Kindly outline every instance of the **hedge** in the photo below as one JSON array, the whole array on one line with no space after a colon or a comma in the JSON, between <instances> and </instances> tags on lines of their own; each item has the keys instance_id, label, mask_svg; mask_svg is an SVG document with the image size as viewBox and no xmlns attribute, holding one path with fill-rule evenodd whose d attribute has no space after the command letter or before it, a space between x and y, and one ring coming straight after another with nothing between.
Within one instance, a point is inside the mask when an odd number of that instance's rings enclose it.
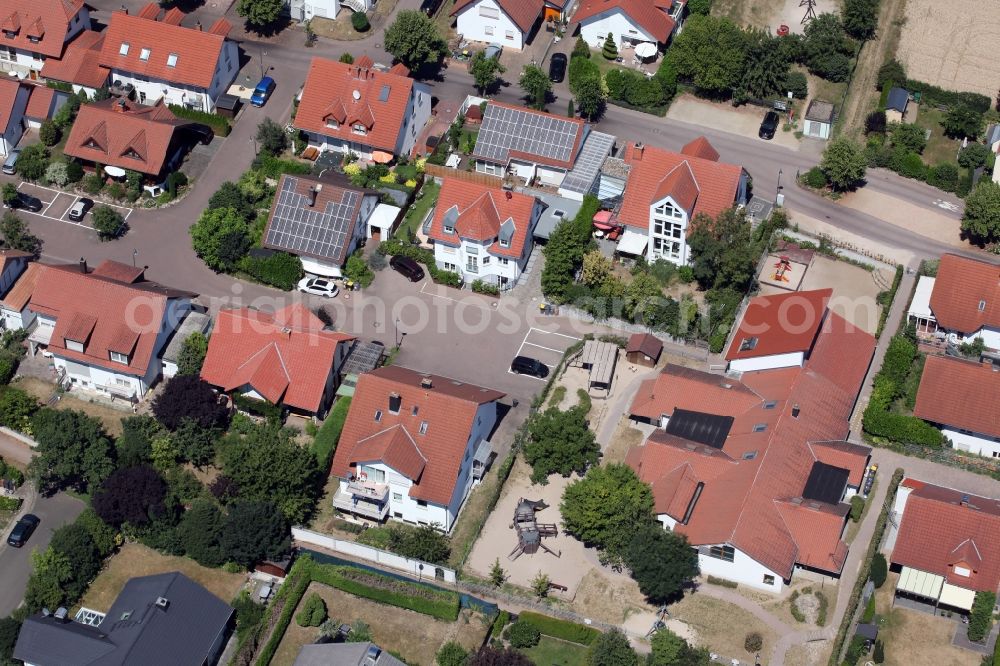
<instances>
[{"instance_id":1,"label":"hedge","mask_svg":"<svg viewBox=\"0 0 1000 666\"><path fill-rule=\"evenodd\" d=\"M311 581L312 560L306 555L296 561L277 594L272 604L272 609L279 600L283 602L279 616L268 641L262 650L255 663L259 666L267 666L273 657L291 621L295 610Z\"/></svg>"},{"instance_id":2,"label":"hedge","mask_svg":"<svg viewBox=\"0 0 1000 666\"><path fill-rule=\"evenodd\" d=\"M541 634L570 642L589 646L601 635L600 631L592 627L528 611L518 614L518 621L530 624L539 630Z\"/></svg>"},{"instance_id":3,"label":"hedge","mask_svg":"<svg viewBox=\"0 0 1000 666\"><path fill-rule=\"evenodd\" d=\"M229 120L217 114L190 109L185 106L170 104L169 107L176 117L195 121L207 125L212 128L216 135L223 137L229 136L231 130L231 126Z\"/></svg>"},{"instance_id":4,"label":"hedge","mask_svg":"<svg viewBox=\"0 0 1000 666\"><path fill-rule=\"evenodd\" d=\"M315 437L311 448L321 469L328 470L349 410L351 402L351 397L342 397L337 400Z\"/></svg>"},{"instance_id":5,"label":"hedge","mask_svg":"<svg viewBox=\"0 0 1000 666\"><path fill-rule=\"evenodd\" d=\"M305 275L300 258L294 255L283 252L277 252L266 257L245 256L238 261L238 269L248 275L256 281L285 291L289 291L295 288L299 280Z\"/></svg>"},{"instance_id":6,"label":"hedge","mask_svg":"<svg viewBox=\"0 0 1000 666\"><path fill-rule=\"evenodd\" d=\"M265 153L260 153L254 161L252 167L268 178L275 179L279 178L282 174L299 175L306 175L311 173L311 167L308 163L295 160L284 160Z\"/></svg>"},{"instance_id":7,"label":"hedge","mask_svg":"<svg viewBox=\"0 0 1000 666\"><path fill-rule=\"evenodd\" d=\"M20 506L23 500L18 497L0 496L0 510L5 511L16 511Z\"/></svg>"},{"instance_id":8,"label":"hedge","mask_svg":"<svg viewBox=\"0 0 1000 666\"><path fill-rule=\"evenodd\" d=\"M263 417L270 421L281 421L282 408L279 406L266 401L257 399L238 393L234 393L232 397L235 406L240 410L254 415Z\"/></svg>"},{"instance_id":9,"label":"hedge","mask_svg":"<svg viewBox=\"0 0 1000 666\"><path fill-rule=\"evenodd\" d=\"M984 640L989 632L991 627L992 614L994 606L996 602L996 593L980 591L975 594L974 602L970 613L967 634L970 641L980 642Z\"/></svg>"},{"instance_id":10,"label":"hedge","mask_svg":"<svg viewBox=\"0 0 1000 666\"><path fill-rule=\"evenodd\" d=\"M985 95L969 92L950 91L921 81L907 79L903 86L909 93L921 93L921 104L929 104L933 106L949 107L956 106L965 106L983 114L992 108L992 100Z\"/></svg>"},{"instance_id":11,"label":"hedge","mask_svg":"<svg viewBox=\"0 0 1000 666\"><path fill-rule=\"evenodd\" d=\"M353 567L314 563L312 567L312 577L314 581L325 584L353 595L378 602L411 610L447 621L456 621L460 608L460 601L457 593L440 590L396 579ZM348 571L360 574L373 581L377 581L387 587L377 587L347 576ZM402 590L410 590L409 594Z\"/></svg>"}]
</instances>

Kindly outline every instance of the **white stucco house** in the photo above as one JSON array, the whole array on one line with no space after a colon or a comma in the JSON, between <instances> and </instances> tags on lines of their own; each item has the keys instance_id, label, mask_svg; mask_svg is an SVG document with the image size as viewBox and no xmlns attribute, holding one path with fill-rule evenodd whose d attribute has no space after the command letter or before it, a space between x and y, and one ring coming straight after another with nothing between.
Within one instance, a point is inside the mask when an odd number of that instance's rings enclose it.
<instances>
[{"instance_id":1,"label":"white stucco house","mask_svg":"<svg viewBox=\"0 0 1000 666\"><path fill-rule=\"evenodd\" d=\"M997 406L1000 402L1000 365L995 365L992 360L982 361L943 355L927 355L914 409L914 415L936 425L955 449L991 458L1000 458L1000 425L995 417Z\"/></svg>"},{"instance_id":2,"label":"white stucco house","mask_svg":"<svg viewBox=\"0 0 1000 666\"><path fill-rule=\"evenodd\" d=\"M531 39L540 20L557 20L563 17L564 2L560 0L457 0L451 14L456 20L456 30L464 39L472 41L498 44L510 49L522 50Z\"/></svg>"},{"instance_id":3,"label":"white stucco house","mask_svg":"<svg viewBox=\"0 0 1000 666\"><path fill-rule=\"evenodd\" d=\"M946 253L941 258L936 277L922 276L908 312L908 321L915 325L919 336L946 342L952 347L965 343L971 343L978 338L982 339L987 350L1000 351L1000 283L997 266L989 262Z\"/></svg>"},{"instance_id":4,"label":"white stucco house","mask_svg":"<svg viewBox=\"0 0 1000 666\"><path fill-rule=\"evenodd\" d=\"M445 178L433 214L425 230L426 235L433 241L436 265L440 269L460 273L466 283L479 280L496 286L503 291L514 287L525 268L533 245L533 231L544 208L538 198L522 193L509 192L457 179Z\"/></svg>"},{"instance_id":5,"label":"white stucco house","mask_svg":"<svg viewBox=\"0 0 1000 666\"><path fill-rule=\"evenodd\" d=\"M431 95L429 87L410 78L408 69L400 63L390 68L378 66L366 55L351 64L313 57L292 124L307 135L310 145L322 151L351 152L365 159L387 162L397 155L409 156L414 147L418 135L431 116Z\"/></svg>"},{"instance_id":6,"label":"white stucco house","mask_svg":"<svg viewBox=\"0 0 1000 666\"><path fill-rule=\"evenodd\" d=\"M594 48L601 48L607 39L608 33L612 35L619 49L645 42L653 43L662 48L668 44L671 38L680 28L687 0L582 0L572 19L579 24L580 34L586 42Z\"/></svg>"},{"instance_id":7,"label":"white stucco house","mask_svg":"<svg viewBox=\"0 0 1000 666\"><path fill-rule=\"evenodd\" d=\"M359 376L350 408L334 457L331 474L341 480L332 503L346 517L368 521L399 520L413 524L430 525L449 533L471 488L481 477L492 453L489 438L497 422L497 405L504 393L397 366L386 366Z\"/></svg>"},{"instance_id":8,"label":"white stucco house","mask_svg":"<svg viewBox=\"0 0 1000 666\"><path fill-rule=\"evenodd\" d=\"M143 269L107 260L91 271L82 259L79 265L39 265L36 272L26 271L20 279L32 278L30 298L21 310L22 323L29 333L28 342L32 354L44 348L51 356L61 384L72 390L83 390L134 401L142 399L163 373L162 354L168 342L190 310L193 294L171 289L145 279ZM20 301L8 304L12 315ZM16 282L9 297L19 291Z\"/></svg>"},{"instance_id":9,"label":"white stucco house","mask_svg":"<svg viewBox=\"0 0 1000 666\"><path fill-rule=\"evenodd\" d=\"M185 13L174 7L160 18L161 9L157 3L150 3L134 16L122 10L113 12L104 36L99 63L110 71L111 86L117 91L132 92L139 103L152 105L163 97L166 104L174 104L205 112L214 112L216 99L227 90L240 69L237 44L227 39L231 25L221 17L205 31L201 26L187 27L180 25Z\"/></svg>"},{"instance_id":10,"label":"white stucco house","mask_svg":"<svg viewBox=\"0 0 1000 666\"><path fill-rule=\"evenodd\" d=\"M47 59L61 57L67 44L80 32L90 27L89 6L82 0L39 0L28 3L11 0L4 0L0 5L0 71L16 73L20 78L37 79Z\"/></svg>"},{"instance_id":11,"label":"white stucco house","mask_svg":"<svg viewBox=\"0 0 1000 666\"><path fill-rule=\"evenodd\" d=\"M290 16L295 21L304 22L316 17L335 19L342 8L354 12L366 12L374 8L375 0L285 0Z\"/></svg>"}]
</instances>

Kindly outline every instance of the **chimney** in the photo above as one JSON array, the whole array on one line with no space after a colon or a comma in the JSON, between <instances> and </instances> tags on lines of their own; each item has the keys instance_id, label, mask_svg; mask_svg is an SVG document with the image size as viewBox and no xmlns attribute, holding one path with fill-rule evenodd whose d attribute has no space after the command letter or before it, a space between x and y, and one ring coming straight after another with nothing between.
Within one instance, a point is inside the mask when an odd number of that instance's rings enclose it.
<instances>
[{"instance_id":1,"label":"chimney","mask_svg":"<svg viewBox=\"0 0 1000 666\"><path fill-rule=\"evenodd\" d=\"M158 597L155 602L155 605L159 608L165 610L169 607L169 599L162 597Z\"/></svg>"},{"instance_id":2,"label":"chimney","mask_svg":"<svg viewBox=\"0 0 1000 666\"><path fill-rule=\"evenodd\" d=\"M432 380L430 376L423 376L421 379L421 387L425 389L432 389Z\"/></svg>"},{"instance_id":3,"label":"chimney","mask_svg":"<svg viewBox=\"0 0 1000 666\"><path fill-rule=\"evenodd\" d=\"M800 413L800 407L798 403L795 403L792 408L791 414L793 418L798 418Z\"/></svg>"},{"instance_id":4,"label":"chimney","mask_svg":"<svg viewBox=\"0 0 1000 666\"><path fill-rule=\"evenodd\" d=\"M391 393L389 396L389 412L394 414L398 414L400 410L401 406L401 396L397 393Z\"/></svg>"},{"instance_id":5,"label":"chimney","mask_svg":"<svg viewBox=\"0 0 1000 666\"><path fill-rule=\"evenodd\" d=\"M308 203L309 207L314 207L316 203L317 193L317 186L311 186L309 190L309 199Z\"/></svg>"},{"instance_id":6,"label":"chimney","mask_svg":"<svg viewBox=\"0 0 1000 666\"><path fill-rule=\"evenodd\" d=\"M644 148L644 144L640 142L635 142L634 145L633 156L635 160L641 160L643 154Z\"/></svg>"},{"instance_id":7,"label":"chimney","mask_svg":"<svg viewBox=\"0 0 1000 666\"><path fill-rule=\"evenodd\" d=\"M199 21L198 20L195 24L194 28L199 31L202 31L202 23Z\"/></svg>"},{"instance_id":8,"label":"chimney","mask_svg":"<svg viewBox=\"0 0 1000 666\"><path fill-rule=\"evenodd\" d=\"M124 4L122 4L120 10L122 12L127 15L129 14L129 11L126 5Z\"/></svg>"},{"instance_id":9,"label":"chimney","mask_svg":"<svg viewBox=\"0 0 1000 666\"><path fill-rule=\"evenodd\" d=\"M86 274L88 271L87 260L82 256L79 261L79 267L81 273Z\"/></svg>"}]
</instances>

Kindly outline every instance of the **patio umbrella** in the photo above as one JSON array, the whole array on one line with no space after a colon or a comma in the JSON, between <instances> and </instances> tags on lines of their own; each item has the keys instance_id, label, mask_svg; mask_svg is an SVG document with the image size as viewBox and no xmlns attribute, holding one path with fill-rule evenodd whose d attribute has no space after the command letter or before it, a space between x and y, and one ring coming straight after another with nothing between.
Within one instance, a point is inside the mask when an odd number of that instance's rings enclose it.
<instances>
[{"instance_id":1,"label":"patio umbrella","mask_svg":"<svg viewBox=\"0 0 1000 666\"><path fill-rule=\"evenodd\" d=\"M118 178L126 176L126 170L119 167L108 165L104 167L104 171L109 175L113 177Z\"/></svg>"},{"instance_id":2,"label":"patio umbrella","mask_svg":"<svg viewBox=\"0 0 1000 666\"><path fill-rule=\"evenodd\" d=\"M372 152L372 160L377 163L384 164L391 162L395 158L392 154L382 151L377 150Z\"/></svg>"},{"instance_id":3,"label":"patio umbrella","mask_svg":"<svg viewBox=\"0 0 1000 666\"><path fill-rule=\"evenodd\" d=\"M653 57L657 54L657 48L656 44L649 42L645 42L638 44L635 48L635 56L642 59Z\"/></svg>"}]
</instances>

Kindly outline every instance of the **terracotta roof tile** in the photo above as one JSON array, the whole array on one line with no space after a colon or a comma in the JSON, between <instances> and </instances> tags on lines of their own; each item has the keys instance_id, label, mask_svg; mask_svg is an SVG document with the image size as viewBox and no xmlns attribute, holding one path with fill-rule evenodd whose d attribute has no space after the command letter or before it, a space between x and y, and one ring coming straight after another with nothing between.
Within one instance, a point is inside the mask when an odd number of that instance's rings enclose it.
<instances>
[{"instance_id":1,"label":"terracotta roof tile","mask_svg":"<svg viewBox=\"0 0 1000 666\"><path fill-rule=\"evenodd\" d=\"M130 15L119 11L112 13L109 25L106 31L99 62L102 66L177 84L184 84L202 88L210 88L226 40L225 35L167 23L136 15ZM174 66L168 65L168 57L172 54L177 56ZM144 48L149 50L148 59L144 61L140 58ZM126 55L121 53L123 44L129 45Z\"/></svg>"},{"instance_id":2,"label":"terracotta roof tile","mask_svg":"<svg viewBox=\"0 0 1000 666\"><path fill-rule=\"evenodd\" d=\"M540 15L546 3L542 0L494 0L503 11L519 29L525 35L530 32L533 25ZM470 7L478 6L479 0L457 0L450 15L455 16Z\"/></svg>"},{"instance_id":3,"label":"terracotta roof tile","mask_svg":"<svg viewBox=\"0 0 1000 666\"><path fill-rule=\"evenodd\" d=\"M411 436L426 462L419 478L409 490L410 498L447 505L451 500L461 467L463 455L472 431L479 406L503 398L503 393L439 376L426 374L397 366L386 366L360 376L350 408L332 464L331 474L345 479L353 473L352 462L359 457L356 448L364 440L398 426ZM402 403L398 415L388 411L389 394L398 394ZM426 389L421 383L425 379L430 381L431 387ZM426 422L425 434L420 434L422 422ZM376 411L381 412L380 420L375 420Z\"/></svg>"},{"instance_id":4,"label":"terracotta roof tile","mask_svg":"<svg viewBox=\"0 0 1000 666\"><path fill-rule=\"evenodd\" d=\"M753 358L796 352L808 352L812 347L827 311L826 307L833 290L828 288L811 291L786 293L756 297L750 301L725 356L726 360Z\"/></svg>"},{"instance_id":5,"label":"terracotta roof tile","mask_svg":"<svg viewBox=\"0 0 1000 666\"><path fill-rule=\"evenodd\" d=\"M574 15L574 20L581 23L595 16L617 9L649 34L657 39L661 43L666 43L674 29L675 23L672 17L649 0L584 0Z\"/></svg>"},{"instance_id":6,"label":"terracotta roof tile","mask_svg":"<svg viewBox=\"0 0 1000 666\"><path fill-rule=\"evenodd\" d=\"M941 258L930 302L931 309L938 323L946 329L968 334L974 333L984 326L1000 327L1000 265L945 253Z\"/></svg>"},{"instance_id":7,"label":"terracotta roof tile","mask_svg":"<svg viewBox=\"0 0 1000 666\"><path fill-rule=\"evenodd\" d=\"M375 462L383 462L391 468L401 473L411 480L419 481L427 463L415 440L403 425L397 423L381 432L357 441L350 454L349 465L354 466L360 463Z\"/></svg>"},{"instance_id":8,"label":"terracotta roof tile","mask_svg":"<svg viewBox=\"0 0 1000 666\"><path fill-rule=\"evenodd\" d=\"M318 134L362 143L392 153L396 151L413 88L413 81L409 77L320 58L313 58L305 82L300 103L293 122L296 128ZM370 129L364 137L353 132L352 126L360 120ZM329 127L326 122L331 116L338 122L338 128Z\"/></svg>"},{"instance_id":9,"label":"terracotta roof tile","mask_svg":"<svg viewBox=\"0 0 1000 666\"><path fill-rule=\"evenodd\" d=\"M11 288L0 302L4 307L16 312L20 312L28 305L39 275L42 271L42 265L33 262L29 262L24 272L20 275Z\"/></svg>"},{"instance_id":10,"label":"terracotta roof tile","mask_svg":"<svg viewBox=\"0 0 1000 666\"><path fill-rule=\"evenodd\" d=\"M4 17L0 28L5 31L15 33L12 38L5 35L2 42L5 46L37 53L47 57L57 57L62 55L70 24L75 16L85 7L84 0L40 0L27 3L16 0L0 0L0 17ZM39 39L33 42L29 36Z\"/></svg>"},{"instance_id":11,"label":"terracotta roof tile","mask_svg":"<svg viewBox=\"0 0 1000 666\"><path fill-rule=\"evenodd\" d=\"M996 592L1000 586L1000 501L930 484L924 484L911 491L907 499L891 559L892 563L917 569L945 577L948 583L971 590ZM954 571L957 564L971 570L971 576L961 576Z\"/></svg>"},{"instance_id":12,"label":"terracotta roof tile","mask_svg":"<svg viewBox=\"0 0 1000 666\"><path fill-rule=\"evenodd\" d=\"M499 189L462 180L445 178L441 187L428 235L433 241L458 246L460 237L476 241L487 241L491 239L499 239L487 250L492 254L511 257L521 257L537 199L521 193L503 191ZM508 220L513 223L514 232L510 239L510 247L501 247L499 240L500 229ZM458 215L454 223L455 233L445 233L443 222L453 207Z\"/></svg>"},{"instance_id":13,"label":"terracotta roof tile","mask_svg":"<svg viewBox=\"0 0 1000 666\"><path fill-rule=\"evenodd\" d=\"M740 166L723 163L691 155L686 155L648 146L638 149L635 143L630 142L626 147L624 158L630 169L618 219L628 226L649 230L649 208L666 174L686 161L698 186L698 197L690 209L696 215L703 213L713 218L734 205L742 173Z\"/></svg>"},{"instance_id":14,"label":"terracotta roof tile","mask_svg":"<svg viewBox=\"0 0 1000 666\"><path fill-rule=\"evenodd\" d=\"M334 363L338 344L354 340L353 336L337 332L323 330L324 324L302 304L293 304L271 315L249 308L221 310L217 316L201 375L205 381L226 391L234 391L248 385L270 402L313 413L319 410Z\"/></svg>"},{"instance_id":15,"label":"terracotta roof tile","mask_svg":"<svg viewBox=\"0 0 1000 666\"><path fill-rule=\"evenodd\" d=\"M689 163L684 161L672 168L663 178L658 185L652 200L659 201L669 196L683 209L688 212L689 216L693 216L693 209L700 193L700 189Z\"/></svg>"},{"instance_id":16,"label":"terracotta roof tile","mask_svg":"<svg viewBox=\"0 0 1000 666\"><path fill-rule=\"evenodd\" d=\"M26 118L41 120L48 119L56 93L55 89L39 85L29 87L30 96L24 114Z\"/></svg>"},{"instance_id":17,"label":"terracotta roof tile","mask_svg":"<svg viewBox=\"0 0 1000 666\"><path fill-rule=\"evenodd\" d=\"M681 150L682 154L699 158L711 161L719 161L720 155L704 136L700 136L683 146Z\"/></svg>"},{"instance_id":18,"label":"terracotta roof tile","mask_svg":"<svg viewBox=\"0 0 1000 666\"><path fill-rule=\"evenodd\" d=\"M1000 437L1000 411L996 408L1000 401L1000 367L952 357L936 355L927 355L913 412L915 416L939 424L970 431L993 437Z\"/></svg>"},{"instance_id":19,"label":"terracotta roof tile","mask_svg":"<svg viewBox=\"0 0 1000 666\"><path fill-rule=\"evenodd\" d=\"M760 396L739 382L730 380L722 376L669 363L656 378L642 382L632 402L630 415L659 422L660 415L669 415L676 409L704 411L704 405L712 405L712 413L727 416L734 416L745 411L760 401Z\"/></svg>"},{"instance_id":20,"label":"terracotta roof tile","mask_svg":"<svg viewBox=\"0 0 1000 666\"><path fill-rule=\"evenodd\" d=\"M814 456L821 462L843 469L847 469L850 473L848 481L849 485L860 488L866 467L870 451L867 447L841 441L833 441L831 442L814 442L810 443Z\"/></svg>"}]
</instances>

